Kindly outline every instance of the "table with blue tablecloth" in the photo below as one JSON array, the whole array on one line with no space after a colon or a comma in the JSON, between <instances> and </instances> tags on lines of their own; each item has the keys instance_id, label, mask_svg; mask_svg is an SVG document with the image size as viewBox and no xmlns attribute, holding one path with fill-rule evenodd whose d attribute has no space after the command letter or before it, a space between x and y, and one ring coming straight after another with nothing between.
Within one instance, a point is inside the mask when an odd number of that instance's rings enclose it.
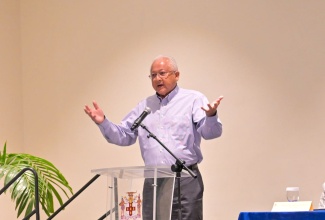
<instances>
[{"instance_id":1,"label":"table with blue tablecloth","mask_svg":"<svg viewBox=\"0 0 325 220\"><path fill-rule=\"evenodd\" d=\"M325 220L325 211L323 210L317 210L319 211L314 211L294 212L241 212L239 215L238 220Z\"/></svg>"}]
</instances>

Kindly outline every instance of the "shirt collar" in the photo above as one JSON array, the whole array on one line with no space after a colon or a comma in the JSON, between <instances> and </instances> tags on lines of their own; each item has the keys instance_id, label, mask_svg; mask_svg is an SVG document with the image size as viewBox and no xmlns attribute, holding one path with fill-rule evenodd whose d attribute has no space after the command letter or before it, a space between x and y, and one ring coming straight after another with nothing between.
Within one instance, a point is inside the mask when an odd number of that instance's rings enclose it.
<instances>
[{"instance_id":1,"label":"shirt collar","mask_svg":"<svg viewBox=\"0 0 325 220\"><path fill-rule=\"evenodd\" d=\"M164 98L161 98L157 92L156 95L160 102L162 102L162 100L166 99L167 101L168 102L172 100L178 92L179 90L179 88L177 84L174 89Z\"/></svg>"}]
</instances>

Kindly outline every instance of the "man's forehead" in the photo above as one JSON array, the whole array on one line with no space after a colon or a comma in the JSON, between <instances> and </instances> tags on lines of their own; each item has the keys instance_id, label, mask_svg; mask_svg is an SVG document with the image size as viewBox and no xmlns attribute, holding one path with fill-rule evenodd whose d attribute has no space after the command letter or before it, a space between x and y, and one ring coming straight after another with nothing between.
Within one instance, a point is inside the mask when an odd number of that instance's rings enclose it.
<instances>
[{"instance_id":1,"label":"man's forehead","mask_svg":"<svg viewBox=\"0 0 325 220\"><path fill-rule=\"evenodd\" d=\"M160 58L156 60L155 60L152 65L151 68L151 69L156 68L160 68L162 69L168 67L170 62L169 61L167 58Z\"/></svg>"}]
</instances>

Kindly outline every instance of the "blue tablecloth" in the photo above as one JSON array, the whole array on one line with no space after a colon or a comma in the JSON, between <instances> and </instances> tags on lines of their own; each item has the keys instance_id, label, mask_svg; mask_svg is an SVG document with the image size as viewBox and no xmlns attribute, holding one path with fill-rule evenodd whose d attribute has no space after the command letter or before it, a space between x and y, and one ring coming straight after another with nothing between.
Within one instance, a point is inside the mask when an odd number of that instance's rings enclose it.
<instances>
[{"instance_id":1,"label":"blue tablecloth","mask_svg":"<svg viewBox=\"0 0 325 220\"><path fill-rule=\"evenodd\" d=\"M310 211L306 212L241 212L239 215L238 220L325 220L325 211Z\"/></svg>"}]
</instances>

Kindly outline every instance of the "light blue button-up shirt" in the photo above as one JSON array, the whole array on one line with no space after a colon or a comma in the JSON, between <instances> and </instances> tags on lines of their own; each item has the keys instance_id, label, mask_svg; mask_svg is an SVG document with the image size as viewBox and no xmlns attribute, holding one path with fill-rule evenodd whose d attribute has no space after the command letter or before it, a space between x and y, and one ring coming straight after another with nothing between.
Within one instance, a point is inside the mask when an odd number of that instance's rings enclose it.
<instances>
[{"instance_id":1,"label":"light blue button-up shirt","mask_svg":"<svg viewBox=\"0 0 325 220\"><path fill-rule=\"evenodd\" d=\"M138 137L142 156L145 165L170 165L175 164L176 160L153 138L148 138L148 132L140 126L134 132L130 129L133 123L148 106L152 112L143 120L142 124L146 126L149 131L153 134L177 157L186 162L186 165L189 165L201 162L203 158L200 146L201 142L201 138L208 139L212 139L221 136L222 132L222 125L217 115L208 118L200 107L207 106L208 102L207 98L201 93L196 91L184 89L177 87L171 92L166 97L162 99L155 94L143 100L122 120L120 124L114 124L106 118L102 123L98 125L102 133L108 142L114 144L122 146L128 146L134 144Z\"/></svg>"}]
</instances>

